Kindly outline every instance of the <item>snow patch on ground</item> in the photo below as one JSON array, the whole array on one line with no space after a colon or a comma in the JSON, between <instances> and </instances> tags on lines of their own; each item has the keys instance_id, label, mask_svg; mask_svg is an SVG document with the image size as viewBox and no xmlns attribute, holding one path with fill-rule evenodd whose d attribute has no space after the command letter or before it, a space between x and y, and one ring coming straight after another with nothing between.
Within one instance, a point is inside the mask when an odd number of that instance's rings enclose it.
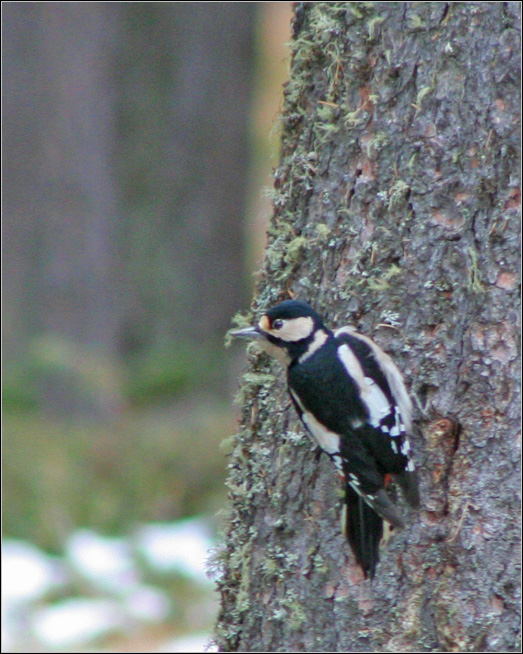
<instances>
[{"instance_id":1,"label":"snow patch on ground","mask_svg":"<svg viewBox=\"0 0 523 654\"><path fill-rule=\"evenodd\" d=\"M166 575L178 573L210 593L212 585L206 574L206 562L214 542L204 518L194 518L172 523L145 524L126 538L105 537L89 529L81 529L70 535L65 544L63 558L52 557L30 543L4 539L2 555L2 631L3 651L47 651L87 647L108 635L132 633L139 624L152 625L168 621L173 609L171 598L161 589L144 582L144 565L158 574ZM158 652L193 652L216 651L208 648L210 635L200 633L173 640L161 646ZM78 585L83 589L85 596L78 596Z\"/></svg>"}]
</instances>

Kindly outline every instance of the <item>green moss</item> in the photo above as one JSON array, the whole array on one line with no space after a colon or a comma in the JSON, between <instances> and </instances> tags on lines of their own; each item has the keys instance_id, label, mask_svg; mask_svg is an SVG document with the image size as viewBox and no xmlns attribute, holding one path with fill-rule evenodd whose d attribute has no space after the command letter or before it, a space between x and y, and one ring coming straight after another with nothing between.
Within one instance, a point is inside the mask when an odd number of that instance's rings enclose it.
<instances>
[{"instance_id":1,"label":"green moss","mask_svg":"<svg viewBox=\"0 0 523 654\"><path fill-rule=\"evenodd\" d=\"M428 95L434 91L434 89L432 86L428 86L421 89L420 90L417 94L416 98L416 102L415 104L420 108L421 108L423 101Z\"/></svg>"},{"instance_id":2,"label":"green moss","mask_svg":"<svg viewBox=\"0 0 523 654\"><path fill-rule=\"evenodd\" d=\"M388 204L390 209L394 208L403 203L410 190L410 186L401 179L396 181L394 185L390 188L389 193L389 200Z\"/></svg>"},{"instance_id":3,"label":"green moss","mask_svg":"<svg viewBox=\"0 0 523 654\"><path fill-rule=\"evenodd\" d=\"M285 263L293 265L301 260L302 253L307 244L307 240L304 236L299 236L294 239L287 245L286 252L284 258Z\"/></svg>"},{"instance_id":4,"label":"green moss","mask_svg":"<svg viewBox=\"0 0 523 654\"><path fill-rule=\"evenodd\" d=\"M483 293L486 289L481 281L480 276L478 261L478 257L477 253L475 249L470 246L468 251L470 256L471 261L471 265L469 265L468 270L469 280L468 285L470 290L474 293Z\"/></svg>"},{"instance_id":5,"label":"green moss","mask_svg":"<svg viewBox=\"0 0 523 654\"><path fill-rule=\"evenodd\" d=\"M222 440L219 445L219 448L222 453L227 456L231 454L233 450L236 443L236 435L231 435L233 436L228 436L223 439Z\"/></svg>"},{"instance_id":6,"label":"green moss","mask_svg":"<svg viewBox=\"0 0 523 654\"><path fill-rule=\"evenodd\" d=\"M254 371L252 371L245 374L243 379L243 383L255 389L267 384L271 384L275 381L275 377L273 374Z\"/></svg>"},{"instance_id":7,"label":"green moss","mask_svg":"<svg viewBox=\"0 0 523 654\"><path fill-rule=\"evenodd\" d=\"M339 111L339 107L332 104L320 103L317 109L316 114L318 119L323 122L331 122L335 120Z\"/></svg>"},{"instance_id":8,"label":"green moss","mask_svg":"<svg viewBox=\"0 0 523 654\"><path fill-rule=\"evenodd\" d=\"M414 152L407 164L407 166L412 172L412 169L416 166L418 157L418 152Z\"/></svg>"},{"instance_id":9,"label":"green moss","mask_svg":"<svg viewBox=\"0 0 523 654\"><path fill-rule=\"evenodd\" d=\"M390 280L398 275L402 272L401 268L394 264L393 264L379 277L370 277L366 279L366 284L371 290L376 291L383 291L389 289L391 285Z\"/></svg>"},{"instance_id":10,"label":"green moss","mask_svg":"<svg viewBox=\"0 0 523 654\"><path fill-rule=\"evenodd\" d=\"M252 312L239 312L234 315L232 319L233 327L229 330L227 332L225 336L225 347L229 348L232 343L234 339L229 332L234 331L232 330L251 326L253 323L253 316Z\"/></svg>"},{"instance_id":11,"label":"green moss","mask_svg":"<svg viewBox=\"0 0 523 654\"><path fill-rule=\"evenodd\" d=\"M374 159L376 154L384 148L388 143L388 138L387 134L383 133L377 133L367 142L366 149L367 155L370 160Z\"/></svg>"},{"instance_id":12,"label":"green moss","mask_svg":"<svg viewBox=\"0 0 523 654\"><path fill-rule=\"evenodd\" d=\"M408 19L409 21L409 27L413 30L419 30L424 29L425 25L425 24L419 15L415 14L411 14Z\"/></svg>"},{"instance_id":13,"label":"green moss","mask_svg":"<svg viewBox=\"0 0 523 654\"><path fill-rule=\"evenodd\" d=\"M349 10L352 16L361 21L364 17L364 13L360 10L359 6L360 7L362 3L358 3L352 2L350 3L349 4Z\"/></svg>"},{"instance_id":14,"label":"green moss","mask_svg":"<svg viewBox=\"0 0 523 654\"><path fill-rule=\"evenodd\" d=\"M368 26L368 40L371 41L375 40L378 36L381 24L384 22L385 18L381 16L376 16L369 21Z\"/></svg>"},{"instance_id":15,"label":"green moss","mask_svg":"<svg viewBox=\"0 0 523 654\"><path fill-rule=\"evenodd\" d=\"M330 235L331 231L331 230L326 224L322 223L318 223L315 225L315 229L317 233L320 238L326 238Z\"/></svg>"}]
</instances>

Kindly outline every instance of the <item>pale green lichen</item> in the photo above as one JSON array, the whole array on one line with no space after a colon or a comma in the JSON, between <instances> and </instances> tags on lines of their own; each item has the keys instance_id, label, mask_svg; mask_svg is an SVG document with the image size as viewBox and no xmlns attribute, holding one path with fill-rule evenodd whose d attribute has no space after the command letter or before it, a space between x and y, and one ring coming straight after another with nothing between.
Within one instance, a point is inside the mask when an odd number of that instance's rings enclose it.
<instances>
[{"instance_id":1,"label":"pale green lichen","mask_svg":"<svg viewBox=\"0 0 523 654\"><path fill-rule=\"evenodd\" d=\"M373 277L367 279L367 284L370 289L374 291L383 291L388 289L391 287L390 280L397 275L401 274L402 270L400 267L393 263L379 278L371 278Z\"/></svg>"},{"instance_id":2,"label":"pale green lichen","mask_svg":"<svg viewBox=\"0 0 523 654\"><path fill-rule=\"evenodd\" d=\"M233 342L234 338L231 334L233 330L247 327L252 324L253 317L251 312L239 312L234 315L232 319L233 327L229 330L227 332L225 336L225 347L229 348Z\"/></svg>"},{"instance_id":3,"label":"pale green lichen","mask_svg":"<svg viewBox=\"0 0 523 654\"><path fill-rule=\"evenodd\" d=\"M414 30L419 30L424 29L425 25L423 21L419 15L415 14L411 14L409 17L409 27Z\"/></svg>"},{"instance_id":4,"label":"pale green lichen","mask_svg":"<svg viewBox=\"0 0 523 654\"><path fill-rule=\"evenodd\" d=\"M399 178L395 183L389 190L389 208L391 209L403 203L410 190L410 186L405 182Z\"/></svg>"},{"instance_id":5,"label":"pale green lichen","mask_svg":"<svg viewBox=\"0 0 523 654\"><path fill-rule=\"evenodd\" d=\"M369 21L368 26L368 40L371 41L375 40L379 32L380 27L386 18L380 16L376 16Z\"/></svg>"},{"instance_id":6,"label":"pale green lichen","mask_svg":"<svg viewBox=\"0 0 523 654\"><path fill-rule=\"evenodd\" d=\"M471 264L468 268L469 283L469 287L473 293L482 293L486 290L484 285L481 281L480 276L478 261L478 255L475 249L470 246L468 251L471 259Z\"/></svg>"},{"instance_id":7,"label":"pale green lichen","mask_svg":"<svg viewBox=\"0 0 523 654\"><path fill-rule=\"evenodd\" d=\"M366 152L369 159L374 159L377 153L381 151L388 143L388 138L387 134L383 133L377 133L367 142L366 147Z\"/></svg>"},{"instance_id":8,"label":"pale green lichen","mask_svg":"<svg viewBox=\"0 0 523 654\"><path fill-rule=\"evenodd\" d=\"M423 100L431 93L435 90L432 86L428 86L421 89L420 90L417 94L416 99L416 104L418 108L418 112L420 108L421 108Z\"/></svg>"},{"instance_id":9,"label":"pale green lichen","mask_svg":"<svg viewBox=\"0 0 523 654\"><path fill-rule=\"evenodd\" d=\"M303 236L298 236L288 243L284 257L284 263L293 265L298 262L301 258L303 250L307 244L307 239Z\"/></svg>"}]
</instances>

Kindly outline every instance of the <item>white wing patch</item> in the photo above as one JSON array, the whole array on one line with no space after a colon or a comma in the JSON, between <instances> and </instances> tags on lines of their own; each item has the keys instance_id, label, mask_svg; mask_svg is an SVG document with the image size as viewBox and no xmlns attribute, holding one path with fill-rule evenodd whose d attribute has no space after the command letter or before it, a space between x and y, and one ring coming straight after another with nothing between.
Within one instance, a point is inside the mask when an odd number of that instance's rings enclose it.
<instances>
[{"instance_id":1,"label":"white wing patch","mask_svg":"<svg viewBox=\"0 0 523 654\"><path fill-rule=\"evenodd\" d=\"M407 459L406 471L414 471L415 467L411 459L411 448L407 434L412 430L412 405L401 374L391 358L368 337L358 333L351 325L336 330L335 335L337 337L347 334L352 336L367 344L371 349L376 360L387 380L394 399L394 405L391 405L382 391L374 382L364 375L361 365L348 344L344 344L338 348L338 355L343 364L360 389L360 394L368 409L371 424L391 436L390 445L394 453L404 455ZM382 424L380 420L391 414L394 416L394 424L388 426L385 420Z\"/></svg>"},{"instance_id":2,"label":"white wing patch","mask_svg":"<svg viewBox=\"0 0 523 654\"><path fill-rule=\"evenodd\" d=\"M334 454L340 452L340 436L337 434L329 430L316 419L311 413L306 410L297 394L291 389L291 393L302 413L301 418L309 431L322 449L330 454Z\"/></svg>"},{"instance_id":3,"label":"white wing patch","mask_svg":"<svg viewBox=\"0 0 523 654\"><path fill-rule=\"evenodd\" d=\"M391 404L376 382L370 378L365 376L361 365L348 344L343 344L338 349L338 356L349 374L354 380L358 386L361 398L367 408L369 415L369 421L372 426L376 428L381 428L381 420L391 413Z\"/></svg>"},{"instance_id":4,"label":"white wing patch","mask_svg":"<svg viewBox=\"0 0 523 654\"><path fill-rule=\"evenodd\" d=\"M335 331L336 338L344 334L348 334L366 343L371 349L387 380L400 413L402 422L406 431L410 432L412 428L412 404L403 380L401 373L389 355L388 355L370 338L356 331L354 327L350 326L346 326ZM396 435L391 432L391 436Z\"/></svg>"}]
</instances>

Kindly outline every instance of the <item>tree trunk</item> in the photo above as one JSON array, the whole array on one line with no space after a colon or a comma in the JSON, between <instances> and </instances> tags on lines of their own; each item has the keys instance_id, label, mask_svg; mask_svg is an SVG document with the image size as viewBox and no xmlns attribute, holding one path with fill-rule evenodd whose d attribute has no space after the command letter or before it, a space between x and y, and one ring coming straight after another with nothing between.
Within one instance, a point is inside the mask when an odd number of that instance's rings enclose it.
<instances>
[{"instance_id":1,"label":"tree trunk","mask_svg":"<svg viewBox=\"0 0 523 654\"><path fill-rule=\"evenodd\" d=\"M417 405L417 432L413 438L423 506L383 549L375 580L365 581L339 528L340 496L335 469L323 455L318 460L286 397L284 375L278 364L258 353L250 353L251 368L242 385L243 419L229 462L230 513L219 584L223 596L216 637L222 651L514 651L518 649L519 524L517 337L517 295L519 183L519 3L417 3L295 3L291 76L284 95L282 161L275 175L274 212L253 309L256 314L290 295L310 302L332 327L352 323L390 353L404 372Z\"/></svg>"}]
</instances>

